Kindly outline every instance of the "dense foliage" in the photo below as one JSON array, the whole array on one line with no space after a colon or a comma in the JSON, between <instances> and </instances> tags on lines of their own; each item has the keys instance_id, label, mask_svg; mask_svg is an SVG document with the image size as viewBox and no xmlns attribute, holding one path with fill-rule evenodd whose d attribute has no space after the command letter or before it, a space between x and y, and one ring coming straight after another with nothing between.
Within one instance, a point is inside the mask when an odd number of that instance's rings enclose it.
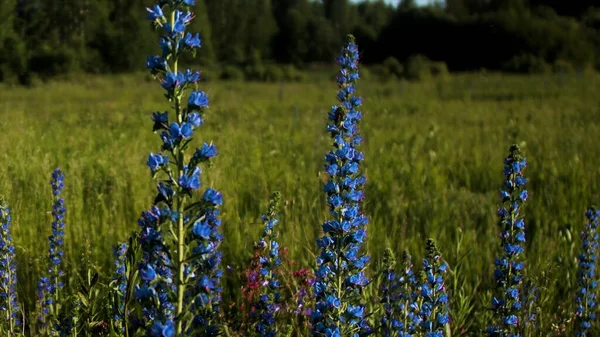
<instances>
[{"instance_id":1,"label":"dense foliage","mask_svg":"<svg viewBox=\"0 0 600 337\"><path fill-rule=\"evenodd\" d=\"M523 0L450 0L425 7L417 7L411 0L403 0L398 7L387 6L383 1L355 2L347 0L198 0L196 4L196 17L190 28L200 34L204 49L198 59L214 77L239 78L239 71L248 79L279 79L286 70L277 68L274 64L293 64L301 66L313 63L329 63L334 59L346 33L352 32L363 49L362 62L366 64L381 63L391 57L405 64L412 55L422 55L433 60L446 63L451 71L458 70L498 69L521 72L541 72L556 68L576 68L598 65L600 50L600 10L592 7L593 1L582 1L565 6L563 2L552 0L527 1ZM89 72L93 73L124 72L141 69L139 61L153 49L156 43L139 14L147 5L144 0L119 1L107 0L69 0L57 1L35 0L4 0L0 5L0 15L4 18L0 24L0 80L19 80L29 82L39 76L43 78L73 72Z\"/></svg>"}]
</instances>

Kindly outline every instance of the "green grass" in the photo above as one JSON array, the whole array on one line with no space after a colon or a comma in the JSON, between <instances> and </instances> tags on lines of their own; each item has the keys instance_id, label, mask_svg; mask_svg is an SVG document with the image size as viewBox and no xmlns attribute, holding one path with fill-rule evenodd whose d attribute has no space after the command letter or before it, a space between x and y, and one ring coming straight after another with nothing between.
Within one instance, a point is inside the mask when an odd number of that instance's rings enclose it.
<instances>
[{"instance_id":1,"label":"green grass","mask_svg":"<svg viewBox=\"0 0 600 337\"><path fill-rule=\"evenodd\" d=\"M500 250L496 213L502 181L502 160L515 138L527 156L530 199L525 208L528 238L527 255L530 276L543 280L545 303L541 317L543 327L550 329L556 315L570 311L575 284L575 255L587 205L599 201L600 171L599 167L600 97L597 93L600 76L593 74L531 77L475 74L450 77L421 83L360 81L357 92L363 96L365 172L367 176L365 212L370 218L368 248L376 265L387 245L399 253L406 247L417 257L423 257L426 237L435 237L452 270L460 270L449 286L454 293L455 331L465 329L476 335L477 329L486 326L488 290L492 288L493 258ZM51 220L50 172L59 165L66 173L67 236L66 251L69 269L76 272L84 254L108 274L112 267L112 245L124 241L136 227L138 215L151 204L156 190L145 162L148 153L160 150L160 138L152 133L151 112L168 109L159 85L140 75L121 76L81 78L70 82L52 82L32 88L0 87L0 191L12 205L14 224L13 236L19 253L20 298L30 308L35 300L35 285L45 256ZM331 143L325 131L326 113L335 102L335 84L331 81L308 84L259 84L212 82L201 85L212 101L205 126L197 134L196 143L214 141L220 153L211 169L206 170L202 183L221 190L224 196L223 221L225 264L241 269L250 256L253 243L261 229L259 217L271 192L277 190L283 193L282 242L301 265L313 265L314 240L328 214L321 187L323 158ZM459 290L467 304L476 306L474 311L459 309ZM226 289L240 289L232 276ZM238 294L228 293L225 298L236 299Z\"/></svg>"}]
</instances>

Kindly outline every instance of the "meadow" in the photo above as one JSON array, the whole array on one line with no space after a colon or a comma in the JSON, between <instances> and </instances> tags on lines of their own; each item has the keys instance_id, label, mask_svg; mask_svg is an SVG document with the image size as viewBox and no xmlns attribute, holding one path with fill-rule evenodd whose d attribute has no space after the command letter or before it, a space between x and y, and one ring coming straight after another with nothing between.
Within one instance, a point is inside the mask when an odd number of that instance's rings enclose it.
<instances>
[{"instance_id":1,"label":"meadow","mask_svg":"<svg viewBox=\"0 0 600 337\"><path fill-rule=\"evenodd\" d=\"M511 144L518 143L526 157L529 198L524 210L527 227L527 275L540 285L539 336L563 335L562 324L572 318L573 297L576 287L576 254L580 247L579 232L584 229L586 207L599 201L600 172L597 139L600 129L599 74L590 73L525 76L480 73L448 76L417 82L360 80L356 90L363 98L364 172L366 176L364 212L370 219L366 248L373 259L372 275L377 271L385 248L390 246L398 255L407 248L417 261L423 257L426 237L434 237L450 269L448 287L451 299L453 335L477 336L488 324L494 257L501 251L497 213L503 179L503 160ZM158 85L143 74L103 76L85 76L49 82L31 88L0 86L0 193L11 203L13 214L13 238L17 248L20 299L28 309L34 308L40 261L45 259L52 205L49 177L55 166L66 172L64 197L67 208L65 250L67 275L79 275L90 265L108 279L113 270L111 247L125 240L136 228L140 212L150 206L156 191L145 164L148 154L160 145L152 131L151 112L169 109ZM212 81L200 84L212 100L200 138L218 144L219 154L211 168L204 170L203 183L223 192L222 225L225 273L224 302L239 301L240 275L262 230L260 216L272 191L282 191L280 242L300 266L313 267L317 250L315 242L328 215L326 197L322 191L324 155L332 143L325 129L327 113L336 102L333 73L316 82L272 84Z\"/></svg>"}]
</instances>

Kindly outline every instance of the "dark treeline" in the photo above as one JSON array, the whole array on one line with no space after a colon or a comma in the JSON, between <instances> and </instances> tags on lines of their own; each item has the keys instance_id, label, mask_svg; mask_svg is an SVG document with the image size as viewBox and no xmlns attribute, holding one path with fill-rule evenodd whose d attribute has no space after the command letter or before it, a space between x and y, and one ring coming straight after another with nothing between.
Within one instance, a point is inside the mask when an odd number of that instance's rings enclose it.
<instances>
[{"instance_id":1,"label":"dark treeline","mask_svg":"<svg viewBox=\"0 0 600 337\"><path fill-rule=\"evenodd\" d=\"M573 67L598 67L600 59L600 8L592 8L594 0L452 0L426 7L417 7L412 0L405 0L397 7L386 5L382 0L356 3L345 0L198 0L195 9L197 17L189 31L201 32L203 47L197 60L204 66L232 65L246 68L252 65L278 63L300 66L315 63L329 63L334 59L346 33L354 33L361 48L363 64L386 63L403 62L413 55L422 55L434 61L444 62L452 72L485 69L526 72L539 71L558 65ZM146 56L157 52L156 40L145 19L145 8L152 3L146 0L0 0L0 80L14 78L26 81L31 75L45 77L72 72L108 73L138 70Z\"/></svg>"}]
</instances>

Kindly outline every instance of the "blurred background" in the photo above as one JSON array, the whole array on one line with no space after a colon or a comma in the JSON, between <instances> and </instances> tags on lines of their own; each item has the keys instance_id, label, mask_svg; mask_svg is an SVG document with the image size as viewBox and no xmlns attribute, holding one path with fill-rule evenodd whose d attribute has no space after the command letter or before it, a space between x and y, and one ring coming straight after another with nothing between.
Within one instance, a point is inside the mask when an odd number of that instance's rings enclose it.
<instances>
[{"instance_id":1,"label":"blurred background","mask_svg":"<svg viewBox=\"0 0 600 337\"><path fill-rule=\"evenodd\" d=\"M362 64L373 66L370 72L383 77L420 77L425 72L437 73L488 70L525 73L539 73L567 70L582 70L600 66L600 5L593 0L564 1L556 0L376 0L369 1L329 0L198 0L195 9L197 18L189 29L201 33L203 47L195 61L205 71L205 78L229 78L261 81L300 76L294 70L312 70L333 62L346 33L354 33L362 52ZM150 2L145 0L1 0L0 8L0 81L25 84L71 73L120 73L142 70L146 56L157 52L156 38L143 14Z\"/></svg>"}]
</instances>

